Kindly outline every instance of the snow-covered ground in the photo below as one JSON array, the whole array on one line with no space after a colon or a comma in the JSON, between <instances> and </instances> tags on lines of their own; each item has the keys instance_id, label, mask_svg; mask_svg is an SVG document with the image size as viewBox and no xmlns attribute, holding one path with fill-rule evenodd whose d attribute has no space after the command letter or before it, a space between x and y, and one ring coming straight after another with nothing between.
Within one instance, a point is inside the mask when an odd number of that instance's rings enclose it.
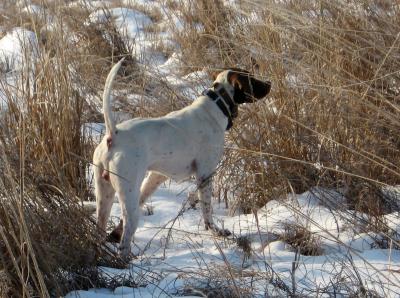
<instances>
[{"instance_id":1,"label":"snow-covered ground","mask_svg":"<svg viewBox=\"0 0 400 298\"><path fill-rule=\"evenodd\" d=\"M286 296L290 294L303 296L346 296L350 292L362 294L363 289L385 297L400 297L400 251L396 242L379 246L376 239L386 240L385 236L367 232L368 216L337 208L338 202L345 202L345 198L335 191L317 188L300 195L290 195L270 202L255 214L229 216L223 204L214 203L214 217L219 223L233 232L233 236L225 239L214 236L203 228L200 210L191 207L187 199L190 192L195 190L190 182L178 184L168 181L151 197L149 205L155 214L141 217L132 250L138 258L132 260L126 269L100 267L105 277L125 276L127 280L135 281L140 287L119 287L115 289L94 289L71 292L66 297L98 298L105 297L166 297L198 295L200 290L218 289L227 295L249 292L255 296ZM168 29L183 30L182 20L156 0L126 1L73 1L69 5L78 7L84 3L91 12L87 23L103 22L109 18L113 20L120 34L133 45L133 54L147 71L163 76L173 87L188 89L189 96L194 99L208 81L206 73L201 71L181 77L176 70L181 67L179 49ZM34 32L15 28L0 39L0 65L8 71L19 71L21 64L26 64L23 43L37 52L37 41ZM302 255L290 245L285 236L300 226L310 231L319 252L317 256ZM116 7L114 3L156 6L164 18L156 24L142 11L138 11L133 8ZM391 230L400 233L400 214L392 213L385 218ZM157 51L157 43L161 40L174 48L175 52L167 58L163 53ZM23 10L28 13L37 14L45 9L37 5L32 6L28 3ZM120 211L117 201L112 208L112 220L118 224ZM156 25L159 29L156 33L148 31L146 27ZM108 12L103 9L107 6L112 7ZM0 91L0 98L6 96ZM35 59L34 55L28 59Z\"/></svg>"},{"instance_id":2,"label":"snow-covered ground","mask_svg":"<svg viewBox=\"0 0 400 298\"><path fill-rule=\"evenodd\" d=\"M152 197L149 204L154 213L150 216L143 214L140 220L132 252L139 257L132 260L128 269L101 268L108 277L124 275L134 280L140 280L148 286L134 288L120 287L113 290L105 289L95 289L72 292L66 297L150 297L179 296L185 293L191 293L189 289L213 287L233 286L229 280L234 279L238 288L253 288L252 293L257 296L287 296L286 290L277 288L276 284L281 280L291 292L294 288L292 282L295 281L296 293L300 295L313 296L319 292L322 296L347 296L341 290L347 289L357 290L356 278L360 278L367 289L385 297L395 297L399 296L400 272L400 250L377 248L370 234L362 232L362 226L350 225L342 211L330 209L325 202L327 197L336 198L341 195L330 191L318 189L297 196L290 195L284 200L270 202L255 215L244 215L228 216L223 204L214 203L215 218L225 227L233 231L233 236L226 239L215 237L203 228L200 210L191 208L188 202L188 193L193 190L192 184L186 182L181 184L169 183L162 186ZM314 233L322 250L321 255L315 256L300 255L280 237L286 225L295 224L304 226ZM238 240L245 238L251 241L251 250L249 255L237 245ZM120 212L118 203L115 203L112 210L113 221L118 224ZM392 214L387 216L394 226L400 228L400 220L398 214Z\"/></svg>"}]
</instances>

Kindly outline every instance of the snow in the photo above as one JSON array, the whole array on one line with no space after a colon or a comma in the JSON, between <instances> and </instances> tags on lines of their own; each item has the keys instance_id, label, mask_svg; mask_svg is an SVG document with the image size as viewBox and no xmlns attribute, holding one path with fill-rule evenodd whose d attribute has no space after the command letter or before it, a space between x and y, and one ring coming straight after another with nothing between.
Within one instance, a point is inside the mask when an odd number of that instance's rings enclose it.
<instances>
[{"instance_id":1,"label":"snow","mask_svg":"<svg viewBox=\"0 0 400 298\"><path fill-rule=\"evenodd\" d=\"M148 297L181 296L185 289L225 284L231 279L230 271L237 272L235 283L239 286L252 287L254 296L264 296L266 292L271 296L287 296L286 292L265 281L273 271L275 280L281 280L291 291L295 285L297 294L311 296L320 289L345 295L351 289L356 290L355 282L360 275L366 288L389 297L397 297L399 290L396 282L400 277L396 270L400 270L400 252L393 249L380 249L376 242L380 236L363 229L367 215L346 211L346 199L341 192L317 187L299 195L288 194L286 198L278 198L267 203L257 214L239 214L231 217L222 204L214 203L214 219L222 226L232 231L234 236L227 239L216 237L204 229L199 207L192 209L187 202L189 194L196 189L190 181L180 184L169 182L158 189L148 204L155 214L148 216L142 213L131 252L138 257L132 260L126 269L101 268L106 275L124 275L134 279L149 273L156 277L142 287L119 287L115 289L94 289L72 292L66 297ZM158 38L168 42L176 51L167 58L154 50L154 42L157 38L146 33L146 26L155 25L143 13L132 9L112 8L110 13L118 31L130 41L134 40L133 54L145 67L147 71L163 78L172 86L193 99L211 83L205 70L190 73L184 76L180 75L183 66L178 46L174 42L168 30L182 31L185 26L178 14L168 13L157 25L160 30ZM282 236L288 228L300 226L310 231L320 246L321 254L316 256L300 255ZM246 254L235 242L240 236L250 240L251 252ZM107 16L102 9L92 13L88 19L92 22L103 22ZM117 224L122 213L116 200L111 213L112 221ZM390 214L386 216L394 229L399 229L400 219L399 214ZM153 1L133 1L126 0L124 4L139 5L150 5ZM297 77L288 77L289 82L296 84ZM359 223L352 223L353 218L361 219ZM397 194L389 188L388 193ZM265 278L253 279L257 275ZM297 285L291 284L294 279ZM159 10L165 12L165 7Z\"/></svg>"},{"instance_id":2,"label":"snow","mask_svg":"<svg viewBox=\"0 0 400 298\"><path fill-rule=\"evenodd\" d=\"M236 286L251 287L255 296L286 296L287 292L275 286L272 280L281 281L291 290L296 286L296 294L303 296L314 296L317 291L325 291L322 297L334 292L346 297L349 289L356 290L356 281L360 278L366 288L386 297L400 296L400 251L392 248L380 248L376 240L381 239L384 235L367 231L368 215L346 210L346 198L338 191L316 187L302 194L289 194L285 197L270 201L255 214L238 214L230 217L223 204L214 201L214 219L222 226L232 231L233 236L226 239L215 236L204 228L199 205L194 209L188 205L188 195L195 190L193 183L187 181L180 184L168 181L158 189L148 202L148 207L154 211L153 215L142 214L131 251L137 256L125 269L100 267L105 276L126 276L127 280L144 278L141 287L120 286L114 289L98 289L80 290L69 293L66 297L98 298L109 297L179 297L189 288L227 285L234 275ZM211 83L206 70L196 71L183 76L180 49L172 37L171 30L177 31L184 30L185 24L180 16L173 13L157 2L149 0L93 1L73 1L68 6L75 7L85 6L91 11L86 24L112 21L123 38L132 48L132 54L147 71L163 78L170 85L193 99ZM38 44L35 33L21 28L13 28L0 41L0 67L7 72L18 71L38 55ZM314 236L321 249L321 254L316 256L300 255L283 237L288 230L299 226L305 228ZM85 135L91 135L95 143L99 141L104 131L104 124L88 123L82 128ZM146 7L153 5L161 11L163 19L155 24L149 16L135 8L141 5ZM384 216L391 230L400 232L400 213L391 213ZM400 187L392 186L382 191L400 205ZM117 225L121 214L117 199L112 206L111 220ZM175 51L169 56L155 49L160 39ZM41 13L44 8L24 2L24 12ZM239 238L249 240L251 250L247 253L236 244ZM287 76L287 84L298 85L301 79L292 73ZM26 46L31 50L32 56L27 60L25 53ZM150 25L160 29L157 33L147 31ZM6 96L0 89L0 98L2 102ZM132 100L143 95L131 94ZM237 1L229 0L230 5L235 6Z\"/></svg>"},{"instance_id":3,"label":"snow","mask_svg":"<svg viewBox=\"0 0 400 298\"><path fill-rule=\"evenodd\" d=\"M111 1L101 0L93 1L81 0L77 0L79 1L74 1L70 3L69 2L69 7L74 8L80 8L85 7L83 8L90 10L88 11L92 11L99 8L106 8L111 6L113 2Z\"/></svg>"},{"instance_id":4,"label":"snow","mask_svg":"<svg viewBox=\"0 0 400 298\"><path fill-rule=\"evenodd\" d=\"M117 27L119 28L121 35L134 39L140 34L141 34L144 28L152 23L151 19L147 16L140 12L131 9L123 8L111 8L113 9L105 10L101 9L96 11L89 16L89 21L93 23L107 23L110 19L113 19Z\"/></svg>"},{"instance_id":5,"label":"snow","mask_svg":"<svg viewBox=\"0 0 400 298\"><path fill-rule=\"evenodd\" d=\"M35 33L31 31L21 28L14 28L12 31L7 33L4 37L0 39L0 67L4 72L8 72L16 70L20 70L34 59L38 56L38 42Z\"/></svg>"},{"instance_id":6,"label":"snow","mask_svg":"<svg viewBox=\"0 0 400 298\"><path fill-rule=\"evenodd\" d=\"M159 51L155 50L160 43L160 39L164 46L169 46L176 47L176 43L172 41L171 34L162 29L156 34L152 33L151 30L147 30L153 23L150 17L139 11L138 10L118 7L119 8L99 9L90 14L87 24L94 23L106 23L112 21L128 46L132 49L132 54L141 64L155 68L164 65L166 62L166 58L164 54ZM145 0L143 4L148 3Z\"/></svg>"},{"instance_id":7,"label":"snow","mask_svg":"<svg viewBox=\"0 0 400 298\"><path fill-rule=\"evenodd\" d=\"M148 270L159 277L156 284L135 288L124 287L113 290L95 289L70 293L67 297L153 297L159 295L164 291L172 297L185 285L199 282L199 280L186 279L185 276L213 275L221 266L226 271L226 261L233 270L243 274L253 272L267 275L271 267L275 274L287 284L291 286L293 261L301 264L296 270L296 280L299 293L307 295L320 288L329 286L330 280L342 270L350 270L354 267L362 277L369 289L373 289L380 293L382 287L378 280L385 281L386 295L394 298L397 294L397 285L393 280L393 271L400 269L400 252L396 250L374 248L374 234L355 230L350 230L345 233L341 233L345 228L345 223L335 217L339 211L330 210L324 206L317 192L307 192L300 195L288 195L286 200L272 201L259 211L258 216L242 214L230 217L222 205L214 203L214 217L221 225L231 230L236 237L245 236L252 240L252 253L248 258L232 239L224 239L214 236L209 232L204 230L200 210L189 208L187 202L188 194L195 189L189 181L179 184L169 182L163 185L151 198L148 204L152 207L154 214L149 216L141 215L132 251L137 256L127 269L118 269L102 268L108 274L123 274L137 276ZM276 236L283 232L282 224L306 225L322 239L323 254L319 256L309 256L297 255L293 247ZM262 296L265 290L265 280L254 282L255 294ZM120 217L119 203L115 202L112 209L112 219L116 225ZM392 214L398 225L400 221L399 215ZM241 278L240 283L246 284L251 279ZM280 294L270 286L270 293ZM300 217L300 213L308 215ZM228 279L229 274L222 277Z\"/></svg>"},{"instance_id":8,"label":"snow","mask_svg":"<svg viewBox=\"0 0 400 298\"><path fill-rule=\"evenodd\" d=\"M122 2L121 3L127 6L131 6L135 5L146 6L151 5L153 7L160 7L159 3L153 0L122 0Z\"/></svg>"},{"instance_id":9,"label":"snow","mask_svg":"<svg viewBox=\"0 0 400 298\"><path fill-rule=\"evenodd\" d=\"M24 12L31 14L39 15L44 13L44 10L42 6L31 4L30 4L26 6L21 10Z\"/></svg>"},{"instance_id":10,"label":"snow","mask_svg":"<svg viewBox=\"0 0 400 298\"><path fill-rule=\"evenodd\" d=\"M39 47L37 38L35 33L23 28L16 27L4 35L0 40L0 109L2 113L7 109L7 103L11 101L15 104L23 106L19 98L22 90L27 87L22 85L21 74L23 77L22 71L26 69L30 70L29 74L33 80L32 76L33 76L34 63L39 55Z\"/></svg>"}]
</instances>

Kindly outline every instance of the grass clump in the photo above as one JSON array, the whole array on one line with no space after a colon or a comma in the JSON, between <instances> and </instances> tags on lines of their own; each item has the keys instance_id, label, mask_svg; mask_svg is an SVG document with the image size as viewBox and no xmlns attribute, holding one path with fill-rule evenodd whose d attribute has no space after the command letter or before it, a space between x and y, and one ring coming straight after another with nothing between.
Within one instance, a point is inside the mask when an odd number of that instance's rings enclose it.
<instances>
[{"instance_id":1,"label":"grass clump","mask_svg":"<svg viewBox=\"0 0 400 298\"><path fill-rule=\"evenodd\" d=\"M300 225L294 224L285 224L284 227L284 232L281 236L281 240L289 244L293 249L293 250L298 252L302 255L311 256L315 256L322 255L324 251L321 246L321 242L319 238L312 233L309 229Z\"/></svg>"}]
</instances>

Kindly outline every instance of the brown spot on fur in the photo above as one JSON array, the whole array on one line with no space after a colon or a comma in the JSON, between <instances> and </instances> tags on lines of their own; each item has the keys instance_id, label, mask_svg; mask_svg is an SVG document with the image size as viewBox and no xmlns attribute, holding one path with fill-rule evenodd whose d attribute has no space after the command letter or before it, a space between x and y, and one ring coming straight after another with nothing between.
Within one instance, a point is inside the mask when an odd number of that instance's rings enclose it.
<instances>
[{"instance_id":1,"label":"brown spot on fur","mask_svg":"<svg viewBox=\"0 0 400 298\"><path fill-rule=\"evenodd\" d=\"M112 137L110 136L108 136L106 140L108 149L111 147L112 143Z\"/></svg>"},{"instance_id":2,"label":"brown spot on fur","mask_svg":"<svg viewBox=\"0 0 400 298\"><path fill-rule=\"evenodd\" d=\"M102 175L101 175L104 180L109 181L110 181L110 176L108 171L107 170L103 170L103 171Z\"/></svg>"},{"instance_id":3,"label":"brown spot on fur","mask_svg":"<svg viewBox=\"0 0 400 298\"><path fill-rule=\"evenodd\" d=\"M197 170L197 164L196 160L194 160L191 162L191 166L190 164L192 172L196 172Z\"/></svg>"}]
</instances>

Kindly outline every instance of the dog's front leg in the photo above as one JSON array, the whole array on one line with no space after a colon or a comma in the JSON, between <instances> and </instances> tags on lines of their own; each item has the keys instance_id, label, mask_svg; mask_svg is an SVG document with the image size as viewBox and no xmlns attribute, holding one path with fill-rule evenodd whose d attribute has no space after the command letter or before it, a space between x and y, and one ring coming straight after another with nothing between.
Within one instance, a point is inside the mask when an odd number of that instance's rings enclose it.
<instances>
[{"instance_id":1,"label":"dog's front leg","mask_svg":"<svg viewBox=\"0 0 400 298\"><path fill-rule=\"evenodd\" d=\"M213 222L212 213L211 197L212 197L212 178L208 178L198 183L198 188L199 196L203 217L206 230L210 229L219 236L228 236L232 233L229 230L220 228Z\"/></svg>"}]
</instances>

